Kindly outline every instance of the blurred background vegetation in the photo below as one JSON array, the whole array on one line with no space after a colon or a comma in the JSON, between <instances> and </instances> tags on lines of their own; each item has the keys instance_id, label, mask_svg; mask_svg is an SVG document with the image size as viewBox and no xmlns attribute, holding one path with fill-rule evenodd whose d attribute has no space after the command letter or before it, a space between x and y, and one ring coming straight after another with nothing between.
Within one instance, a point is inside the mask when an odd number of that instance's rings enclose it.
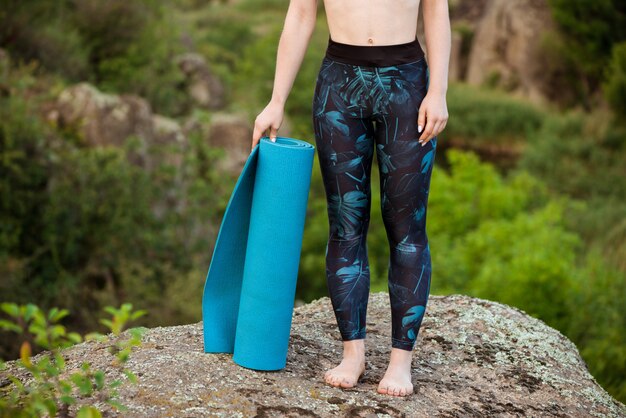
<instances>
[{"instance_id":1,"label":"blurred background vegetation","mask_svg":"<svg viewBox=\"0 0 626 418\"><path fill-rule=\"evenodd\" d=\"M150 312L141 325L162 326L201 321L201 294L217 231L236 177L223 175L216 163L223 155L207 144L202 135L190 135L182 158L188 185L184 206L174 206L155 214L152 204L177 183L171 167L165 164L146 170L130 162L136 142L130 137L120 146L88 147L79 133L49 121L44 110L67 87L85 80L108 94L136 94L148 100L154 112L182 122L191 115L209 121L212 111L195 107L182 87L182 77L174 57L190 51L203 55L226 89L226 111L244 112L251 122L271 96L277 46L288 1L241 0L233 3L192 0L4 0L0 6L0 104L0 300L20 303L33 302L46 309L55 305L72 311L63 324L79 333L98 328L97 315L103 306L129 302ZM548 105L532 104L491 85L473 86L460 82L450 83L448 98L450 120L441 138L431 188L428 230L433 259L432 294L462 293L515 305L561 331L576 343L592 374L616 398L626 403L626 128L626 13L619 0L551 0L548 6L557 25L544 45L551 58L545 73L557 79L562 98ZM325 196L317 162L314 169L297 293L303 303L327 295L323 253L328 231ZM286 106L291 136L314 142L310 114L314 83L328 37L321 1L317 27ZM372 222L368 237L373 291L387 291L388 246L382 222ZM478 152L454 145L461 143L479 147L517 150L512 157ZM373 167L372 219L380 218L377 167ZM0 358L16 358L17 350L10 338L0 337Z\"/></svg>"}]
</instances>

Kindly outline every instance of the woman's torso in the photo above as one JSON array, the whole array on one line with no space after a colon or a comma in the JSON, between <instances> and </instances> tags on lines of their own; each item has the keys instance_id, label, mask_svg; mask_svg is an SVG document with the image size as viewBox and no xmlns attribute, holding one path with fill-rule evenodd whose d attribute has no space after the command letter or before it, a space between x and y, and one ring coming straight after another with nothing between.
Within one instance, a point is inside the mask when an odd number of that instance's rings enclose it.
<instances>
[{"instance_id":1,"label":"woman's torso","mask_svg":"<svg viewBox=\"0 0 626 418\"><path fill-rule=\"evenodd\" d=\"M410 42L416 38L418 16L420 0L323 0L330 34L332 40L345 44L370 46L400 44Z\"/></svg>"}]
</instances>

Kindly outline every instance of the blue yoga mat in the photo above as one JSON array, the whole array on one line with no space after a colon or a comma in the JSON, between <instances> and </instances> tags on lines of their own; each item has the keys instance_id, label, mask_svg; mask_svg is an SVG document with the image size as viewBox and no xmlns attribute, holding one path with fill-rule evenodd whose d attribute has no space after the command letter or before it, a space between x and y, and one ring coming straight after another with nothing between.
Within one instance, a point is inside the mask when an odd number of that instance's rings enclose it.
<instances>
[{"instance_id":1,"label":"blue yoga mat","mask_svg":"<svg viewBox=\"0 0 626 418\"><path fill-rule=\"evenodd\" d=\"M315 148L307 142L292 138L278 137L274 143L267 137L262 137L249 156L232 193L219 231L204 288L202 305L203 315L204 351L208 353L233 353L233 361L242 366L258 370L280 370L286 365L295 294Z\"/></svg>"}]
</instances>

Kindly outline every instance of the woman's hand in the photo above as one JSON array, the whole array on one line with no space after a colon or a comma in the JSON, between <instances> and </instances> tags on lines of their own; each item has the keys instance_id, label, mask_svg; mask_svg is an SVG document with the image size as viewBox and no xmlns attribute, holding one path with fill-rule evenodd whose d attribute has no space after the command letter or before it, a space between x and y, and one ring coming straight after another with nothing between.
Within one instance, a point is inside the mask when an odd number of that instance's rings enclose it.
<instances>
[{"instance_id":1,"label":"woman's hand","mask_svg":"<svg viewBox=\"0 0 626 418\"><path fill-rule=\"evenodd\" d=\"M423 146L434 137L438 135L446 126L448 118L448 114L445 93L439 93L433 90L429 90L422 102L420 106L418 118L418 131L423 133L418 140Z\"/></svg>"},{"instance_id":2,"label":"woman's hand","mask_svg":"<svg viewBox=\"0 0 626 418\"><path fill-rule=\"evenodd\" d=\"M267 131L269 130L269 136L273 143L275 142L278 130L282 124L284 113L284 105L270 101L263 111L256 117L254 127L252 141L251 152L259 142L261 137L266 135Z\"/></svg>"}]
</instances>

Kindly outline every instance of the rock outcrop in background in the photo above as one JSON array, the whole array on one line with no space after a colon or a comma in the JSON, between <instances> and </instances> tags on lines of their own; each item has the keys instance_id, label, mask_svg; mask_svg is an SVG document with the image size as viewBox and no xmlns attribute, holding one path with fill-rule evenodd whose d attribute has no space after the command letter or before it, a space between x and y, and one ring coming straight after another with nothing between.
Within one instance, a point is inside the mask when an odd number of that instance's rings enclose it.
<instances>
[{"instance_id":1,"label":"rock outcrop in background","mask_svg":"<svg viewBox=\"0 0 626 418\"><path fill-rule=\"evenodd\" d=\"M529 99L537 103L547 102L549 97L549 87L543 82L541 61L541 34L554 27L549 8L546 0L496 0L462 1L451 1L451 20L453 27L453 42L450 63L450 81L462 81L475 85L489 84L498 86L512 93Z\"/></svg>"},{"instance_id":2,"label":"rock outcrop in background","mask_svg":"<svg viewBox=\"0 0 626 418\"><path fill-rule=\"evenodd\" d=\"M385 371L390 349L390 314L388 293L371 293L368 309L368 334L366 342L366 371L356 388L346 389L335 388L324 383L323 374L341 359L341 343L329 298L325 297L298 307L294 311L287 365L283 370L267 372L247 369L232 362L232 354L208 354L203 352L202 322L181 326L152 328L145 333L142 346L135 349L127 366L140 377L137 385L122 385L120 401L130 409L119 415L101 403L96 406L111 413L106 416L145 417L181 416L188 417L369 417L380 416L403 417L466 417L506 416L561 417L626 417L626 406L613 399L590 375L574 344L559 332L516 308L490 301L459 295L431 297L414 352L412 370L414 393L404 399L376 393L376 388ZM85 361L106 372L108 379L119 378L119 372L111 366L112 355L105 348L112 343L86 342L64 350L68 373ZM9 362L9 371L15 373L15 362Z\"/></svg>"}]
</instances>

